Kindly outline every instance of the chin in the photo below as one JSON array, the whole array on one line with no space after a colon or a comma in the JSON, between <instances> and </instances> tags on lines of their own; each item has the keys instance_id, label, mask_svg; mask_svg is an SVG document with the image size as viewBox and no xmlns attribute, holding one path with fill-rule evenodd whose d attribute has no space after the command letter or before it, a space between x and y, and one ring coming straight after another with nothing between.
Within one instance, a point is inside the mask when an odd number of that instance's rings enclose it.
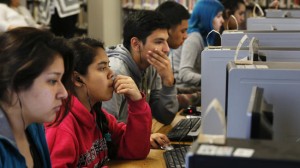
<instances>
[{"instance_id":1,"label":"chin","mask_svg":"<svg viewBox=\"0 0 300 168\"><path fill-rule=\"evenodd\" d=\"M52 115L46 118L45 119L43 122L44 123L49 123L53 122L56 116L55 114L53 115Z\"/></svg>"},{"instance_id":2,"label":"chin","mask_svg":"<svg viewBox=\"0 0 300 168\"><path fill-rule=\"evenodd\" d=\"M113 94L112 93L110 94L106 94L108 95L101 100L103 101L108 101L112 98Z\"/></svg>"}]
</instances>

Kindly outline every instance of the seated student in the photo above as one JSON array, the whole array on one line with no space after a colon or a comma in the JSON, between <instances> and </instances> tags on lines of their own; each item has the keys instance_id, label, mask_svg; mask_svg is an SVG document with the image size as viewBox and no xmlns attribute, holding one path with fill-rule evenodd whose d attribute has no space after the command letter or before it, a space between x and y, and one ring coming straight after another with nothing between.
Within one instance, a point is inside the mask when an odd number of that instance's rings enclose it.
<instances>
[{"instance_id":1,"label":"seated student","mask_svg":"<svg viewBox=\"0 0 300 168\"><path fill-rule=\"evenodd\" d=\"M190 17L189 11L182 5L181 4L174 1L165 1L156 8L156 12L157 11L163 14L170 25L170 29L168 30L169 36L168 40L167 41L169 46L171 50L170 49L169 57L171 60L172 67L174 73L174 64L179 64L176 59L174 63L172 52L174 48L175 49L176 49L180 47L183 43L187 37L188 21ZM185 108L190 105L198 104L199 101L200 103L200 92L199 92L192 90L187 89L177 88L178 94L177 96L179 104L179 110L183 108Z\"/></svg>"},{"instance_id":2,"label":"seated student","mask_svg":"<svg viewBox=\"0 0 300 168\"><path fill-rule=\"evenodd\" d=\"M32 16L28 10L24 7L21 6L19 0L0 0L0 33L11 29L17 27L33 27L40 28L41 26L36 23L32 17Z\"/></svg>"},{"instance_id":3,"label":"seated student","mask_svg":"<svg viewBox=\"0 0 300 168\"><path fill-rule=\"evenodd\" d=\"M225 9L224 14L223 12L224 22L224 29L227 30L236 30L237 28L241 30L244 29L246 29L245 24L245 18L246 6L244 0L234 0L236 1L230 0L222 0L222 4L224 5ZM237 24L234 19L229 16L233 15L235 18L237 22Z\"/></svg>"},{"instance_id":4,"label":"seated student","mask_svg":"<svg viewBox=\"0 0 300 168\"><path fill-rule=\"evenodd\" d=\"M151 111L149 106L145 100L145 96L141 94L131 77L119 75L113 80L113 73L109 66L109 60L103 47L103 43L93 39L87 38L79 38L71 40L75 54L75 69L73 75L73 86L69 94L69 99L72 105L70 109L62 108L62 110L70 111L63 120L52 123L46 127L46 135L53 167L101 167L107 162L109 158L136 159L142 159L146 157L150 150L150 143L149 141L151 129ZM101 106L102 102L111 99L113 91L124 95L129 104L128 109L129 112L127 125L117 121L115 117L107 113Z\"/></svg>"},{"instance_id":5,"label":"seated student","mask_svg":"<svg viewBox=\"0 0 300 168\"><path fill-rule=\"evenodd\" d=\"M9 6L14 10L24 17L27 24L31 27L41 28L42 25L37 24L37 23L34 19L30 11L25 7L21 5L20 0L9 0L10 2Z\"/></svg>"},{"instance_id":6,"label":"seated student","mask_svg":"<svg viewBox=\"0 0 300 168\"><path fill-rule=\"evenodd\" d=\"M169 37L167 41L170 48L171 49L169 55L173 54L172 53L172 49L176 49L182 45L184 41L187 37L188 20L190 17L189 11L182 5L181 4L174 1L166 1L162 3L156 8L156 11L160 12L165 18L168 23L169 23L170 27L168 31Z\"/></svg>"},{"instance_id":7,"label":"seated student","mask_svg":"<svg viewBox=\"0 0 300 168\"><path fill-rule=\"evenodd\" d=\"M63 84L68 82L72 73L73 61L73 55L72 51L64 39L56 37L50 33L34 28L17 28L6 32L0 36L0 125L0 167L34 167L51 168L51 164L44 131L43 122L49 122L53 121L60 108L63 99L67 98L67 92Z\"/></svg>"},{"instance_id":8,"label":"seated student","mask_svg":"<svg viewBox=\"0 0 300 168\"><path fill-rule=\"evenodd\" d=\"M189 20L188 37L185 41L181 47L173 51L174 67L176 82L177 87L187 88L192 89L199 90L201 83L201 53L208 44L214 45L215 41L214 33L210 35L207 40L206 38L209 32L213 30L219 31L224 21L222 16L222 12L224 9L223 5L217 0L198 0L192 12L191 18Z\"/></svg>"},{"instance_id":9,"label":"seated student","mask_svg":"<svg viewBox=\"0 0 300 168\"><path fill-rule=\"evenodd\" d=\"M123 29L123 43L108 49L108 55L111 62L111 67L115 73L132 77L139 88L145 93L151 108L153 118L164 124L170 124L174 118L178 109L178 102L176 97L177 93L175 86L175 82L169 58L168 57L169 47L167 42L169 25L161 14L155 11L138 11L128 16ZM129 113L127 109L128 105L127 99L122 95L114 93L113 97L111 100L104 103L104 107L107 111L115 116L119 121L128 122L127 117ZM152 134L150 139L152 148L157 148L166 144L164 143L169 143L169 139L163 134Z\"/></svg>"}]
</instances>

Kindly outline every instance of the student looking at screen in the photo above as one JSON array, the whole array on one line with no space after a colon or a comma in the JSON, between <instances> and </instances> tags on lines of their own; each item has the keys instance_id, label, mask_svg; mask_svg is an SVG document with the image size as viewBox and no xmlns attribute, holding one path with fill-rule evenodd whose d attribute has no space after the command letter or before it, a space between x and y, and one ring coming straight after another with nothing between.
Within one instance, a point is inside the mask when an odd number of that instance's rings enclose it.
<instances>
[{"instance_id":1,"label":"student looking at screen","mask_svg":"<svg viewBox=\"0 0 300 168\"><path fill-rule=\"evenodd\" d=\"M169 23L170 27L168 31L169 37L167 41L169 46L171 50L176 49L182 45L184 41L187 37L188 20L190 17L190 15L187 9L182 5L174 1L165 1L156 8L156 11L161 13L165 18L168 23Z\"/></svg>"},{"instance_id":2,"label":"student looking at screen","mask_svg":"<svg viewBox=\"0 0 300 168\"><path fill-rule=\"evenodd\" d=\"M166 21L161 13L154 11L138 11L128 16L123 29L123 43L108 49L108 55L111 62L111 67L115 73L131 77L139 88L144 92L151 108L153 118L164 124L170 124L173 120L178 110L177 91L176 92L175 82L170 61L168 57L169 47L167 42L169 25ZM127 117L129 113L127 109L128 105L128 100L122 95L114 93L113 98L109 101L104 103L104 107L107 111L115 116L119 121L128 122ZM168 138L162 134L152 134L150 139L152 147L157 148L169 142Z\"/></svg>"},{"instance_id":3,"label":"student looking at screen","mask_svg":"<svg viewBox=\"0 0 300 168\"><path fill-rule=\"evenodd\" d=\"M245 29L245 20L246 6L244 0L223 0L221 1L225 8L225 10L223 14L224 20L224 29L227 30L227 29L230 30ZM231 17L232 14L235 17L236 21L236 23L234 19L234 18Z\"/></svg>"},{"instance_id":4,"label":"student looking at screen","mask_svg":"<svg viewBox=\"0 0 300 168\"><path fill-rule=\"evenodd\" d=\"M151 117L151 111L149 105L145 100L145 96L141 94L134 82L129 76L117 75L113 81L113 72L109 67L110 62L104 49L102 42L89 38L76 38L71 41L75 55L75 69L73 73L73 83L68 98L72 105L70 109L62 108L62 110L67 110L68 114L64 119L47 126L46 135L53 167L102 167L110 158L133 159L142 159L146 157L150 150ZM128 102L128 116L127 125L122 122L118 122L115 117L101 108L102 102L112 99L113 90L118 94L123 94Z\"/></svg>"},{"instance_id":5,"label":"student looking at screen","mask_svg":"<svg viewBox=\"0 0 300 168\"><path fill-rule=\"evenodd\" d=\"M174 63L172 53L173 50L179 48L183 43L187 37L188 21L190 17L190 13L189 12L184 6L177 2L173 1L165 1L156 8L156 12L157 11L163 14L166 20L170 25L170 27L168 31L169 37L167 41L170 48L169 58L170 58L172 66L172 68L174 67L173 63ZM197 102L197 100L200 96L200 92L194 92L194 90L184 89L183 91L181 88L177 88L178 94L177 96L179 104L179 110L193 104L192 102ZM174 73L174 69L172 69L173 71Z\"/></svg>"},{"instance_id":6,"label":"student looking at screen","mask_svg":"<svg viewBox=\"0 0 300 168\"><path fill-rule=\"evenodd\" d=\"M214 45L216 40L215 41L216 34L211 34L206 40L207 34L213 30L219 31L224 21L222 15L224 8L222 4L217 0L198 0L192 12L191 18L189 20L188 37L185 41L181 47L173 51L174 70L176 79L176 83L177 87L187 88L191 88L200 89L201 81L201 53L206 45Z\"/></svg>"},{"instance_id":7,"label":"student looking at screen","mask_svg":"<svg viewBox=\"0 0 300 168\"><path fill-rule=\"evenodd\" d=\"M63 101L68 95L63 83L67 84L71 74L73 65L73 55L72 51L64 39L56 37L50 33L34 28L17 28L3 33L0 37L0 126L0 167L36 167L51 168L50 158L45 137L44 127L42 123L53 121L61 106Z\"/></svg>"}]
</instances>

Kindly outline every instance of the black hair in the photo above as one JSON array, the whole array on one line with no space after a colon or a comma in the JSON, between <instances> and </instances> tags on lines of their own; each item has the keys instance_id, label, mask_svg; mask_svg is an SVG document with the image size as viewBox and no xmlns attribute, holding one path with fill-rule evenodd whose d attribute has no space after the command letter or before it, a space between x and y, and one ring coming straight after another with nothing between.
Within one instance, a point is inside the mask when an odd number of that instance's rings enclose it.
<instances>
[{"instance_id":1,"label":"black hair","mask_svg":"<svg viewBox=\"0 0 300 168\"><path fill-rule=\"evenodd\" d=\"M94 60L98 53L97 49L101 48L101 49L105 50L104 47L104 43L101 41L94 39L86 37L77 37L69 40L73 48L75 59L75 65L74 70L80 74L84 76L87 75L88 68L90 64L92 64ZM92 108L91 106L91 112L95 112L96 116L96 124L97 128L101 131L103 136L106 140L107 145L108 149L108 154L110 158L114 157L116 156L114 152L116 151L114 147L114 146L109 138L105 137L110 135L108 126L109 122L106 117L102 110L102 102L98 101L100 102L95 103ZM76 95L76 94L74 90L74 84L71 90L71 94Z\"/></svg>"},{"instance_id":2,"label":"black hair","mask_svg":"<svg viewBox=\"0 0 300 168\"><path fill-rule=\"evenodd\" d=\"M34 81L47 67L51 65L56 57L62 57L64 62L64 67L65 71L62 77L62 82L67 90L71 83L71 75L73 71L73 53L68 43L65 39L58 37L47 31L39 29L27 27L19 27L3 33L0 37L0 100L7 103L12 104L11 96L12 92L17 92L26 90L30 88ZM64 117L67 114L63 114Z\"/></svg>"},{"instance_id":3,"label":"black hair","mask_svg":"<svg viewBox=\"0 0 300 168\"><path fill-rule=\"evenodd\" d=\"M168 22L171 28L172 27L179 25L182 21L183 20L187 20L190 18L190 14L188 10L182 5L174 1L165 1L156 8L156 11L161 13L163 14L165 18Z\"/></svg>"},{"instance_id":4,"label":"black hair","mask_svg":"<svg viewBox=\"0 0 300 168\"><path fill-rule=\"evenodd\" d=\"M170 26L162 14L156 11L140 10L141 11L137 11L130 14L125 22L123 29L123 43L124 47L131 51L130 46L132 37L136 37L140 40L145 44L146 40L147 37L154 31L158 29L169 29Z\"/></svg>"},{"instance_id":5,"label":"black hair","mask_svg":"<svg viewBox=\"0 0 300 168\"><path fill-rule=\"evenodd\" d=\"M226 20L230 15L233 15L236 10L238 10L240 4L244 4L245 6L245 4L244 0L221 0L221 1L225 8L225 11L223 16ZM229 15L226 14L226 10L230 11L229 12Z\"/></svg>"},{"instance_id":6,"label":"black hair","mask_svg":"<svg viewBox=\"0 0 300 168\"><path fill-rule=\"evenodd\" d=\"M10 6L11 2L11 0L0 0L0 3L3 3L9 6Z\"/></svg>"}]
</instances>

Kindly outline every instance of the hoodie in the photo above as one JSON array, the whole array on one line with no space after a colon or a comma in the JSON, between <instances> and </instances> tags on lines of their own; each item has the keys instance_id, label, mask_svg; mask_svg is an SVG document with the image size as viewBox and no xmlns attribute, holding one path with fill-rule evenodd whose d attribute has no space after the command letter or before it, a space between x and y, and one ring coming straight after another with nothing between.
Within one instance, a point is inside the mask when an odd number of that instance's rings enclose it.
<instances>
[{"instance_id":1,"label":"hoodie","mask_svg":"<svg viewBox=\"0 0 300 168\"><path fill-rule=\"evenodd\" d=\"M110 62L111 69L113 70L115 75L124 75L129 76L133 79L140 90L146 94L147 100L151 108L153 118L160 122L164 124L170 124L173 120L178 110L177 91L175 86L169 87L162 85L161 77L158 75L156 70L151 66L144 71L139 69L138 66L133 59L130 52L121 44L113 47L108 48L107 52ZM114 92L113 97L110 101L103 102L103 108L115 116L118 120L126 123L127 121L128 112L127 109L128 103L124 95L120 95L115 93Z\"/></svg>"},{"instance_id":2,"label":"hoodie","mask_svg":"<svg viewBox=\"0 0 300 168\"><path fill-rule=\"evenodd\" d=\"M11 125L10 127L8 119L3 111L0 107L0 167L26 167L26 162L24 157L20 152L17 146L12 130ZM51 167L50 158L45 136L44 128L42 124L35 123L31 123L26 129L26 133L27 131L28 138L31 138L32 142L29 142L31 146L35 146L37 153L39 157L37 158L32 158L35 159L33 160L38 159L43 168L49 168Z\"/></svg>"}]
</instances>

